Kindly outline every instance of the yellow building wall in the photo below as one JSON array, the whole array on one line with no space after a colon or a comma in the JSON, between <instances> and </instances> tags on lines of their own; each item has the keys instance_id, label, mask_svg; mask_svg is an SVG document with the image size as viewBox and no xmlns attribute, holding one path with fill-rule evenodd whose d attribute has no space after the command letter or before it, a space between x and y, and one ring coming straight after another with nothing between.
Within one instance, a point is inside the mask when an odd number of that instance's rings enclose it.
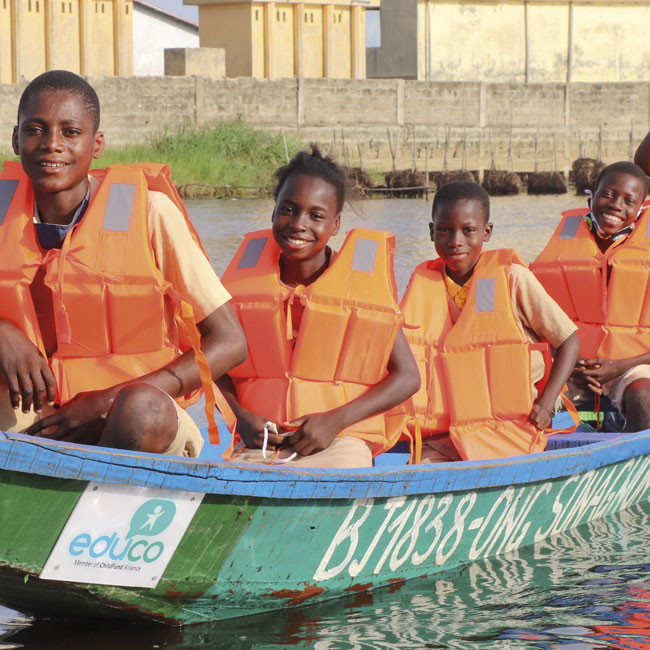
<instances>
[{"instance_id":1,"label":"yellow building wall","mask_svg":"<svg viewBox=\"0 0 650 650\"><path fill-rule=\"evenodd\" d=\"M229 0L184 0L185 4L199 5L199 34L201 47L226 48L226 73L228 77L247 76L274 78L298 76L312 77L366 78L366 31L365 12L367 7L380 7L380 0L271 0L267 1Z\"/></svg>"},{"instance_id":2,"label":"yellow building wall","mask_svg":"<svg viewBox=\"0 0 650 650\"><path fill-rule=\"evenodd\" d=\"M567 82L594 82L647 80L650 76L650 43L644 26L650 24L650 2L627 2L618 0L574 3L539 0L498 2L480 0L455 2L448 0L418 0L417 12L410 20L417 20L418 41L417 79L440 81ZM381 28L390 29L392 23L389 19Z\"/></svg>"},{"instance_id":3,"label":"yellow building wall","mask_svg":"<svg viewBox=\"0 0 650 650\"><path fill-rule=\"evenodd\" d=\"M264 51L259 52L252 45L253 33L257 37L255 42L259 44L260 28L263 42L265 5L254 3L234 3L220 4L199 4L199 38L201 47L226 48L226 73L228 77L249 76L253 75L253 60L258 71L260 60L264 61Z\"/></svg>"},{"instance_id":4,"label":"yellow building wall","mask_svg":"<svg viewBox=\"0 0 650 650\"><path fill-rule=\"evenodd\" d=\"M81 46L79 37L73 39L71 36L80 34L80 13L79 0L56 0L48 2L48 69L65 69L77 73L81 73Z\"/></svg>"},{"instance_id":5,"label":"yellow building wall","mask_svg":"<svg viewBox=\"0 0 650 650\"><path fill-rule=\"evenodd\" d=\"M115 75L114 46L113 3L106 0L93 0L86 4L87 16L86 21L89 37L83 56L84 62L84 74L94 76Z\"/></svg>"},{"instance_id":6,"label":"yellow building wall","mask_svg":"<svg viewBox=\"0 0 650 650\"><path fill-rule=\"evenodd\" d=\"M650 18L650 6L637 4L621 4L598 6L596 12L591 4L574 4L573 13L573 24L572 81L626 81L647 80L650 75L650 44L648 40L647 28Z\"/></svg>"},{"instance_id":7,"label":"yellow building wall","mask_svg":"<svg viewBox=\"0 0 650 650\"><path fill-rule=\"evenodd\" d=\"M350 17L350 43L351 69L350 74L352 78L366 78L366 35L365 10L360 7L356 6L351 8Z\"/></svg>"},{"instance_id":8,"label":"yellow building wall","mask_svg":"<svg viewBox=\"0 0 650 650\"><path fill-rule=\"evenodd\" d=\"M423 2L418 5L418 78L436 81L469 79L491 81L502 80L525 81L525 48L524 3L493 3ZM427 65L427 53L429 57L430 71Z\"/></svg>"},{"instance_id":9,"label":"yellow building wall","mask_svg":"<svg viewBox=\"0 0 650 650\"><path fill-rule=\"evenodd\" d=\"M273 32L272 38L273 48L269 55L269 59L273 61L273 66L269 67L267 76L271 78L294 77L294 6L286 3L274 3L274 9L268 12L269 22L267 29Z\"/></svg>"},{"instance_id":10,"label":"yellow building wall","mask_svg":"<svg viewBox=\"0 0 650 650\"><path fill-rule=\"evenodd\" d=\"M133 11L133 4L132 0L114 0L114 62L115 74L119 76L127 76L133 74L133 23L132 19Z\"/></svg>"},{"instance_id":11,"label":"yellow building wall","mask_svg":"<svg viewBox=\"0 0 650 650\"><path fill-rule=\"evenodd\" d=\"M350 11L349 7L333 6L325 22L325 39L329 42L326 51L326 64L327 76L331 78L351 78L351 72Z\"/></svg>"},{"instance_id":12,"label":"yellow building wall","mask_svg":"<svg viewBox=\"0 0 650 650\"><path fill-rule=\"evenodd\" d=\"M528 3L528 15L527 19L529 39L529 82L551 82L566 81L567 77L568 56L569 4L560 4Z\"/></svg>"},{"instance_id":13,"label":"yellow building wall","mask_svg":"<svg viewBox=\"0 0 650 650\"><path fill-rule=\"evenodd\" d=\"M14 51L15 71L18 78L23 75L29 80L46 70L45 11L44 0L23 0L14 4L14 14L15 44Z\"/></svg>"},{"instance_id":14,"label":"yellow building wall","mask_svg":"<svg viewBox=\"0 0 650 650\"><path fill-rule=\"evenodd\" d=\"M0 83L14 83L13 66L12 43L12 13L11 2L8 0L0 0Z\"/></svg>"},{"instance_id":15,"label":"yellow building wall","mask_svg":"<svg viewBox=\"0 0 650 650\"><path fill-rule=\"evenodd\" d=\"M305 77L319 78L324 76L323 33L323 7L315 5L301 4L296 12L296 74Z\"/></svg>"},{"instance_id":16,"label":"yellow building wall","mask_svg":"<svg viewBox=\"0 0 650 650\"><path fill-rule=\"evenodd\" d=\"M261 3L253 3L251 9L251 57L252 65L248 73L240 73L260 78L264 78L265 74L265 36L264 5ZM229 74L228 62L226 63L226 74ZM228 52L226 49L226 56L227 62ZM234 74L229 76L238 76Z\"/></svg>"},{"instance_id":17,"label":"yellow building wall","mask_svg":"<svg viewBox=\"0 0 650 650\"><path fill-rule=\"evenodd\" d=\"M0 0L0 83L16 83L22 77L30 80L47 70L56 69L66 69L76 73L95 76L122 74L127 75L132 74L133 66L133 0Z\"/></svg>"}]
</instances>

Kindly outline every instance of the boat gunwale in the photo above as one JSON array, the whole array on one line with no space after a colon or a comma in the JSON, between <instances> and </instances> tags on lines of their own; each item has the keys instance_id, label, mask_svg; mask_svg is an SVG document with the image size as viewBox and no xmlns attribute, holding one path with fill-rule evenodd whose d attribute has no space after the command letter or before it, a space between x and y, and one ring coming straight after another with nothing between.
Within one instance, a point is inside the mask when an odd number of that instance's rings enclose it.
<instances>
[{"instance_id":1,"label":"boat gunwale","mask_svg":"<svg viewBox=\"0 0 650 650\"><path fill-rule=\"evenodd\" d=\"M650 454L650 429L637 433L617 435L610 440L574 447L544 451L535 454L483 461L464 461L424 465L389 466L357 469L326 469L248 465L141 453L60 442L26 435L0 432L0 468L9 471L25 472L56 478L119 484L231 496L294 499L348 499L452 492L526 484L561 478Z\"/></svg>"}]
</instances>

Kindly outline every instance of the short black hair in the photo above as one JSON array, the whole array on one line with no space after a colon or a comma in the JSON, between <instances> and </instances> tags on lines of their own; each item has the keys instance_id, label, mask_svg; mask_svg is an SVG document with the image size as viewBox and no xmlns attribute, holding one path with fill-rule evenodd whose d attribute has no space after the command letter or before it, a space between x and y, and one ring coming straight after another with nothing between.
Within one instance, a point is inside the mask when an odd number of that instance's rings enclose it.
<instances>
[{"instance_id":1,"label":"short black hair","mask_svg":"<svg viewBox=\"0 0 650 650\"><path fill-rule=\"evenodd\" d=\"M475 202L479 205L485 217L485 222L489 222L490 212L490 207L489 196L483 187L471 181L453 181L446 184L435 193L432 208L432 220L435 219L436 212L444 205L466 200Z\"/></svg>"},{"instance_id":2,"label":"short black hair","mask_svg":"<svg viewBox=\"0 0 650 650\"><path fill-rule=\"evenodd\" d=\"M92 117L94 130L98 131L100 120L100 106L98 97L92 86L84 79L78 75L66 70L50 70L34 78L27 86L23 92L19 101L17 117L18 121L28 102L39 93L45 91L66 91L79 95L82 99L86 108Z\"/></svg>"},{"instance_id":3,"label":"short black hair","mask_svg":"<svg viewBox=\"0 0 650 650\"><path fill-rule=\"evenodd\" d=\"M346 198L347 178L346 172L336 163L331 155L324 155L316 144L311 143L311 152L303 151L298 152L287 164L279 168L275 173L277 184L274 191L274 198L276 199L289 176L296 174L302 174L320 178L333 186L336 191L338 213L342 210Z\"/></svg>"},{"instance_id":4,"label":"short black hair","mask_svg":"<svg viewBox=\"0 0 650 650\"><path fill-rule=\"evenodd\" d=\"M637 177L643 184L645 189L645 196L648 193L649 179L641 167L634 163L629 161L619 161L606 166L599 174L594 185L594 193L603 179L607 174L622 173Z\"/></svg>"}]
</instances>

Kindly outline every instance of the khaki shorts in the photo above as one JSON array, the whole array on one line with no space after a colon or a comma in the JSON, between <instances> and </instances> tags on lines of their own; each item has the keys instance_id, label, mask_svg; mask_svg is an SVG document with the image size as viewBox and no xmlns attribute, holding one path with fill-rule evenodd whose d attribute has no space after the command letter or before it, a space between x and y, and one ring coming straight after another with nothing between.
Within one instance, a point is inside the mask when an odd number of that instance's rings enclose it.
<instances>
[{"instance_id":1,"label":"khaki shorts","mask_svg":"<svg viewBox=\"0 0 650 650\"><path fill-rule=\"evenodd\" d=\"M372 467L372 456L371 445L359 438L351 436L338 436L328 448L308 456L299 456L292 460L285 463L274 463L264 458L260 449L252 449L244 447L237 449L230 460L236 463L273 465L280 468L286 466L294 467L331 468L343 469L368 467ZM282 448L275 458L280 459L288 458L293 452L293 448L290 446ZM267 452L267 456L272 456L272 452Z\"/></svg>"},{"instance_id":2,"label":"khaki shorts","mask_svg":"<svg viewBox=\"0 0 650 650\"><path fill-rule=\"evenodd\" d=\"M444 434L435 436L423 438L422 443L421 459L420 464L431 464L435 463L459 461L461 458L451 440L449 434Z\"/></svg>"},{"instance_id":3,"label":"khaki shorts","mask_svg":"<svg viewBox=\"0 0 650 650\"><path fill-rule=\"evenodd\" d=\"M603 385L603 393L608 396L612 404L622 413L624 413L623 396L626 389L633 382L640 379L650 379L650 365L646 364L642 364L633 367L624 373Z\"/></svg>"},{"instance_id":4,"label":"khaki shorts","mask_svg":"<svg viewBox=\"0 0 650 650\"><path fill-rule=\"evenodd\" d=\"M176 437L170 446L163 453L167 455L173 455L189 457L197 457L203 446L203 438L197 426L188 413L178 405L170 396L176 408L178 425ZM20 409L16 410L12 408L7 390L3 383L0 387L0 430L15 433L22 433L41 417L45 417L54 412L55 408L45 405L40 415L31 410L27 413L23 413Z\"/></svg>"}]
</instances>

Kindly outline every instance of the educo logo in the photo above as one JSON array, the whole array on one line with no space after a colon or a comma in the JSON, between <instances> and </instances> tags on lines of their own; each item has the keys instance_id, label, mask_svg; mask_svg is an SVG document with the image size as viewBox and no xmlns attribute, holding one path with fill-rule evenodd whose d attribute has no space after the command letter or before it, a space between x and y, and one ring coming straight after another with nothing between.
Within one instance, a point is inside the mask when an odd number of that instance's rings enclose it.
<instances>
[{"instance_id":1,"label":"educo logo","mask_svg":"<svg viewBox=\"0 0 650 650\"><path fill-rule=\"evenodd\" d=\"M153 562L161 556L164 550L164 545L162 541L153 541L149 538L157 536L169 527L176 514L176 506L174 502L166 499L150 499L139 507L131 517L128 533L122 539L116 531L109 535L104 535L93 539L89 533L82 533L73 538L68 547L69 553L73 556L80 556L87 554L90 558L97 559L105 557L115 560L127 560L136 563L142 560L147 563Z\"/></svg>"}]
</instances>

